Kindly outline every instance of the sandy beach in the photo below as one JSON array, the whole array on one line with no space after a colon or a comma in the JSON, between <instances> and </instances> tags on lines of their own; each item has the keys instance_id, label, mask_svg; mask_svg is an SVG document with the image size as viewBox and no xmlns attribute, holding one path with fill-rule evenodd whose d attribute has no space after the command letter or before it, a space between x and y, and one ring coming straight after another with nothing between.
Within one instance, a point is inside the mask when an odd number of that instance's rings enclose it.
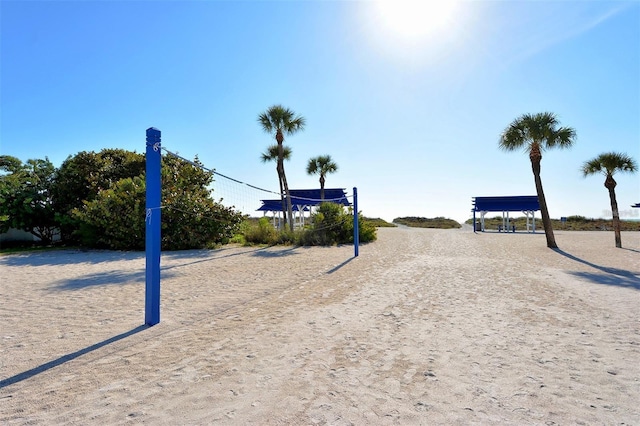
<instances>
[{"instance_id":1,"label":"sandy beach","mask_svg":"<svg viewBox=\"0 0 640 426\"><path fill-rule=\"evenodd\" d=\"M381 228L377 242L362 246L356 259L352 247L227 247L210 251L164 252L161 263L161 324L144 327L144 253L69 250L0 256L0 425L148 424L153 425L331 425L608 424L640 425L640 232L622 233L623 249L615 249L613 232L555 232L560 251L546 249L544 234L473 233L470 229L446 230Z\"/></svg>"}]
</instances>

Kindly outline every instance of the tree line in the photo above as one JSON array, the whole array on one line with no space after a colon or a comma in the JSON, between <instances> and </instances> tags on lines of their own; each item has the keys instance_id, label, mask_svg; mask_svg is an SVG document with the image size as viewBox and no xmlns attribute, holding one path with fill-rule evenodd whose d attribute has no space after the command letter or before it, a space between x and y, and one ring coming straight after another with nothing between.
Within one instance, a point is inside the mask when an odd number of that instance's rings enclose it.
<instances>
[{"instance_id":1,"label":"tree line","mask_svg":"<svg viewBox=\"0 0 640 426\"><path fill-rule=\"evenodd\" d=\"M105 149L97 153L84 151L67 158L58 169L47 159L30 159L23 163L20 159L5 155L0 156L0 233L7 232L11 227L32 233L47 245L57 238L62 242L114 249L144 249L146 212L145 155L119 149ZM209 188L215 173L203 170L197 156L193 164L173 156L164 156L162 164L162 249L169 250L203 247L228 242L238 230L243 218L240 213L215 201ZM569 148L575 143L576 133L573 128L560 126L556 114L545 112L536 114L525 114L512 121L499 137L499 148L508 151L523 149L529 154L548 247L557 249L541 179L542 152L554 148ZM289 109L275 104L257 117L264 131L274 136L276 140L261 156L262 162L275 161L285 221L293 232L293 213L284 163L291 155L291 149L283 144L286 137L304 129L306 120ZM619 172L637 172L637 162L627 154L607 151L585 162L580 169L583 176L604 174L611 206L616 247L622 247L619 214L615 191L617 184L613 176ZM319 175L322 200L327 173L337 172L338 166L328 154L309 159L306 173Z\"/></svg>"},{"instance_id":2,"label":"tree line","mask_svg":"<svg viewBox=\"0 0 640 426\"><path fill-rule=\"evenodd\" d=\"M78 244L87 247L126 250L144 250L146 208L145 155L120 149L104 149L99 152L81 152L66 159L58 169L47 159L29 159L24 163L16 157L0 155L0 234L12 228L24 230L36 236L46 245L58 240L64 244ZM208 186L213 182L214 174L174 156L164 156L162 162L161 174L163 207L162 214L162 249L167 250L205 247L226 242L234 235L243 219L241 214L215 201ZM200 164L196 157L194 164Z\"/></svg>"},{"instance_id":3,"label":"tree line","mask_svg":"<svg viewBox=\"0 0 640 426\"><path fill-rule=\"evenodd\" d=\"M144 250L146 208L145 155L120 149L104 149L99 152L81 152L67 158L58 169L46 158L23 161L11 156L0 156L0 234L12 228L23 230L35 235L46 245L58 240L62 244L111 249L132 250ZM162 182L162 250L201 248L226 243L244 230L249 234L254 232L240 225L245 219L240 213L215 201L209 188L214 179L214 173L203 170L197 156L193 164L180 158L169 155L162 158L161 178ZM340 206L320 206L314 215L311 227L297 235L293 233L293 213L284 163L291 155L291 149L283 144L284 138L304 129L306 120L289 109L275 104L257 117L263 130L276 138L276 144L269 146L261 156L262 162L275 161L285 221L289 226L289 233L276 238L271 236L263 242L270 243L286 241L307 245L345 243L352 241L352 224ZM308 160L306 173L319 176L321 200L324 200L324 187L327 174L337 172L338 166L329 155L321 155ZM366 225L360 228L361 242L375 240L375 227Z\"/></svg>"}]
</instances>

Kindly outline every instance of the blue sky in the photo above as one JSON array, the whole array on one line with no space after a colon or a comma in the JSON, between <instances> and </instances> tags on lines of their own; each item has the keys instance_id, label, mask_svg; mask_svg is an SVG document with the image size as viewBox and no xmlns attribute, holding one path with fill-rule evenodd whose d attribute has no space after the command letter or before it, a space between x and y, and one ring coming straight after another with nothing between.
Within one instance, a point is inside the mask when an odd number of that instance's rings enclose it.
<instances>
[{"instance_id":1,"label":"blue sky","mask_svg":"<svg viewBox=\"0 0 640 426\"><path fill-rule=\"evenodd\" d=\"M555 112L562 125L573 127L578 134L574 148L543 153L542 178L551 216L611 217L609 201L602 176L583 178L578 170L583 162L607 151L627 152L640 162L640 1L462 1L450 15L427 0L407 16L392 20L394 9L381 12L373 1L1 1L0 6L1 31L0 154L26 159L47 157L58 167L67 156L110 147L145 152L145 129L152 126L162 130L163 147L191 159L197 155L205 166L244 182L275 191L278 187L274 164L261 164L260 155L274 140L257 123L258 115L274 104L282 104L306 118L306 130L286 139L294 154L285 166L290 188L318 188L318 177L306 175L306 162L312 157L329 153L339 165L338 173L327 176L327 187L358 188L360 210L368 217L443 216L463 221L470 217L472 196L507 195L536 195L528 156L521 152L503 153L497 146L499 135L510 122L524 113ZM617 192L622 218L638 218L639 211L628 206L640 201L640 175L619 174ZM246 192L246 197L266 198L264 194ZM410 32L416 17L420 27Z\"/></svg>"}]
</instances>

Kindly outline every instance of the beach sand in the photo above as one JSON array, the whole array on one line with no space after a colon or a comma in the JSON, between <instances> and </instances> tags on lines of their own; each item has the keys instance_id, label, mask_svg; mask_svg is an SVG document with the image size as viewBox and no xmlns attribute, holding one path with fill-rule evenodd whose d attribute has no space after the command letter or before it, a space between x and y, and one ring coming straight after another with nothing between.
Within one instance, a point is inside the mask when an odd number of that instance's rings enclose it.
<instances>
[{"instance_id":1,"label":"beach sand","mask_svg":"<svg viewBox=\"0 0 640 426\"><path fill-rule=\"evenodd\" d=\"M161 324L144 327L144 253L69 250L0 256L0 425L150 424L155 425L297 425L640 424L640 232L622 233L623 249L615 249L613 232L555 232L560 251L547 249L544 234L473 233L468 227L461 230L379 228L377 242L362 246L356 259L351 246L302 248L285 247L255 248L242 247L162 253Z\"/></svg>"}]
</instances>

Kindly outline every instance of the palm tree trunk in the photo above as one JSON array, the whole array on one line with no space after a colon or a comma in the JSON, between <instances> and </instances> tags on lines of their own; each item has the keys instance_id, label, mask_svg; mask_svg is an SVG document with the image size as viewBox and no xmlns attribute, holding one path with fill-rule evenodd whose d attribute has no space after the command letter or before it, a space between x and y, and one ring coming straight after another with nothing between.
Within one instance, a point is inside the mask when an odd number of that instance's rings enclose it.
<instances>
[{"instance_id":1,"label":"palm tree trunk","mask_svg":"<svg viewBox=\"0 0 640 426\"><path fill-rule=\"evenodd\" d=\"M324 192L325 178L321 173L320 180L319 178L321 189L320 194L322 202L324 199Z\"/></svg>"},{"instance_id":2,"label":"palm tree trunk","mask_svg":"<svg viewBox=\"0 0 640 426\"><path fill-rule=\"evenodd\" d=\"M284 212L284 205L283 208L283 214L285 214L285 223L288 218L291 232L293 229L293 220L291 198L289 192L288 184L286 178L284 167L284 149L283 145L284 137L282 131L282 129L278 128L276 134L276 139L278 147L278 164L279 168L281 183L284 190L285 198L286 196L287 213Z\"/></svg>"},{"instance_id":3,"label":"palm tree trunk","mask_svg":"<svg viewBox=\"0 0 640 426\"><path fill-rule=\"evenodd\" d=\"M281 203L283 216L283 223L287 223L287 212L285 198L285 194L283 186L283 176L284 172L281 163L280 159L277 159L277 170L279 181L281 199Z\"/></svg>"},{"instance_id":4,"label":"palm tree trunk","mask_svg":"<svg viewBox=\"0 0 640 426\"><path fill-rule=\"evenodd\" d=\"M611 175L608 175L605 181L605 187L608 189L609 193L610 200L612 212L613 225L615 237L615 246L618 248L622 248L621 239L621 228L618 207L615 192L615 187L617 184Z\"/></svg>"},{"instance_id":5,"label":"palm tree trunk","mask_svg":"<svg viewBox=\"0 0 640 426\"><path fill-rule=\"evenodd\" d=\"M280 168L278 164L277 169L278 176L281 201L281 210L283 214L283 224L286 223L286 205L284 195L283 185L282 181ZM279 228L280 230L280 225Z\"/></svg>"},{"instance_id":6,"label":"palm tree trunk","mask_svg":"<svg viewBox=\"0 0 640 426\"><path fill-rule=\"evenodd\" d=\"M291 197L290 197L288 184L286 178L286 176L284 172L284 167L282 170L282 181L286 198L288 215L290 229L292 232L294 228L293 219L292 208L292 204Z\"/></svg>"},{"instance_id":7,"label":"palm tree trunk","mask_svg":"<svg viewBox=\"0 0 640 426\"><path fill-rule=\"evenodd\" d=\"M532 158L532 167L538 199L540 207L543 225L547 242L547 247L552 248L558 248L558 247L555 241L551 220L549 215L540 175L541 166L540 165L540 161L534 161Z\"/></svg>"}]
</instances>

